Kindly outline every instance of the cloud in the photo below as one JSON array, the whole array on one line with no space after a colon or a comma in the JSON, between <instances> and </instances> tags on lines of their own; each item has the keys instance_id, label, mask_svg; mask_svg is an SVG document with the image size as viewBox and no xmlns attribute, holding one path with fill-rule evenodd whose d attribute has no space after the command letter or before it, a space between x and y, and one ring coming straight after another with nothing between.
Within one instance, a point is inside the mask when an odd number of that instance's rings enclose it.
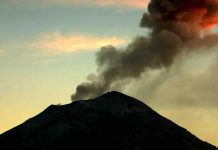
<instances>
[{"instance_id":1,"label":"cloud","mask_svg":"<svg viewBox=\"0 0 218 150\"><path fill-rule=\"evenodd\" d=\"M90 5L106 6L124 6L133 8L137 8L141 9L146 8L147 4L148 4L148 0L124 0L126 1L118 0L90 0L92 1L88 0L44 0L45 2L50 3L68 4L73 4L84 5L88 5L92 4Z\"/></svg>"},{"instance_id":2,"label":"cloud","mask_svg":"<svg viewBox=\"0 0 218 150\"><path fill-rule=\"evenodd\" d=\"M105 37L89 35L78 34L72 35L64 35L60 33L56 32L58 33L54 33L44 34L42 35L32 44L31 45L36 48L41 49L45 52L54 53L64 53L68 52L87 51L92 51L98 49L99 49L99 47L107 45L115 45L120 46L125 44L129 41L127 39L118 37Z\"/></svg>"},{"instance_id":3,"label":"cloud","mask_svg":"<svg viewBox=\"0 0 218 150\"><path fill-rule=\"evenodd\" d=\"M145 74L140 78L133 81L125 91L125 92L132 96L142 100L161 114L173 121L186 128L196 135L202 139L206 140L211 143L216 144L218 143L218 137L214 137L214 135L218 135L218 122L217 118L218 114L218 75L217 77L218 72L217 68L218 64L218 52L217 48L210 48L212 49L203 50L198 53L194 53L187 55L181 55L169 69L152 70Z\"/></svg>"},{"instance_id":4,"label":"cloud","mask_svg":"<svg viewBox=\"0 0 218 150\"><path fill-rule=\"evenodd\" d=\"M196 55L191 57L183 62L179 62L173 66L168 76L163 84L159 86L159 87L154 93L151 99L155 99L158 101L163 98L168 101L166 106L171 106L192 107L209 108L209 109L218 107L218 99L217 101L218 93L217 95L218 86L217 67L218 63L217 61L218 57L218 53L216 50L215 52L205 53Z\"/></svg>"},{"instance_id":5,"label":"cloud","mask_svg":"<svg viewBox=\"0 0 218 150\"><path fill-rule=\"evenodd\" d=\"M182 56L178 59L175 62L169 69L165 69L153 71L151 71L147 74L143 75L139 80L134 81L129 85L129 89L126 91L139 98L147 100L148 103L155 106L159 106L167 108L179 108L177 107L186 108L190 108L190 107L210 109L218 107L218 99L217 101L218 93L217 94L218 86L217 68L218 62L218 52L215 48L211 48L211 51L203 51L198 53Z\"/></svg>"},{"instance_id":6,"label":"cloud","mask_svg":"<svg viewBox=\"0 0 218 150\"><path fill-rule=\"evenodd\" d=\"M198 53L203 46L205 51L211 47L217 45L218 34L216 33L206 31L218 25L217 17L218 11L218 4L216 1L206 0L196 1L182 0L184 1L176 0L173 1L169 0L151 0L148 6L148 11L144 13L140 22L140 26L150 30L150 34L144 34L132 40L124 50L113 46L102 47L96 56L97 68L96 77L85 81L77 86L76 91L72 96L72 100L87 99L95 97L109 91L114 90L114 87L118 84L121 89L125 87L126 84L119 84L120 82L131 79L133 80L139 78L143 74L151 70L166 68L170 68L179 55L183 52L189 53L192 52ZM125 67L128 66L128 69Z\"/></svg>"}]
</instances>

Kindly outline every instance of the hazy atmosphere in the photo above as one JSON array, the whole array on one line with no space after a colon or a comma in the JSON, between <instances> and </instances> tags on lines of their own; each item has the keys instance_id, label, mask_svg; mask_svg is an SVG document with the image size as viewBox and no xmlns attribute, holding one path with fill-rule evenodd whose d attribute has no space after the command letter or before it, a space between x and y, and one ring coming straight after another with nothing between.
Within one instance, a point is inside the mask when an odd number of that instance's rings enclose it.
<instances>
[{"instance_id":1,"label":"hazy atmosphere","mask_svg":"<svg viewBox=\"0 0 218 150\"><path fill-rule=\"evenodd\" d=\"M187 129L202 139L218 146L218 92L218 71L218 38L216 25L218 24L218 0L185 0L181 1L141 0L94 0L90 1L85 0L0 0L0 7L0 110L0 134L42 111L51 104L65 104L75 100L93 98L106 92L116 90L140 99L158 112ZM171 13L176 9L177 13Z\"/></svg>"}]
</instances>

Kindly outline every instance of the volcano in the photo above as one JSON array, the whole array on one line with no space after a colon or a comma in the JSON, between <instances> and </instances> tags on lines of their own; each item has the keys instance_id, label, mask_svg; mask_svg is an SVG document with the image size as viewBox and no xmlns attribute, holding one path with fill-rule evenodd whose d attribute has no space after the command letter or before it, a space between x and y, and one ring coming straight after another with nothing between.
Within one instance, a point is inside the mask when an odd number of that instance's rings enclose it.
<instances>
[{"instance_id":1,"label":"volcano","mask_svg":"<svg viewBox=\"0 0 218 150\"><path fill-rule=\"evenodd\" d=\"M138 100L118 92L110 92L94 99L77 101L70 104L57 106L53 105L50 106L38 115L28 120L22 124L0 135L0 149L3 150L59 150L69 149L76 150L83 150L87 149L94 150L156 150L164 149L169 150L218 150L215 146L210 145L210 144L199 139L183 128L158 114L145 104Z\"/></svg>"}]
</instances>

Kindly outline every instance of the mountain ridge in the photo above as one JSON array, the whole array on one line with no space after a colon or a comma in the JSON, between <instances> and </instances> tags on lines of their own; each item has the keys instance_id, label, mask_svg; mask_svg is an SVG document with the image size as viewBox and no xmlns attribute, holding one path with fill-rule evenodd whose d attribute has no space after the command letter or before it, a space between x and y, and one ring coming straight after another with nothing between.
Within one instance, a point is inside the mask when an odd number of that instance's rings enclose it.
<instances>
[{"instance_id":1,"label":"mountain ridge","mask_svg":"<svg viewBox=\"0 0 218 150\"><path fill-rule=\"evenodd\" d=\"M8 149L18 149L22 150L31 149L35 150L36 149L57 149L71 147L74 149L96 148L95 149L127 149L158 149L162 148L171 150L175 149L182 150L217 150L217 148L206 142L200 140L185 129L181 127L157 113L144 103L134 98L115 91L113 91L91 100L81 100L68 104L59 106L53 105L50 106L38 115L28 120L22 124L0 135L0 147L8 147Z\"/></svg>"}]
</instances>

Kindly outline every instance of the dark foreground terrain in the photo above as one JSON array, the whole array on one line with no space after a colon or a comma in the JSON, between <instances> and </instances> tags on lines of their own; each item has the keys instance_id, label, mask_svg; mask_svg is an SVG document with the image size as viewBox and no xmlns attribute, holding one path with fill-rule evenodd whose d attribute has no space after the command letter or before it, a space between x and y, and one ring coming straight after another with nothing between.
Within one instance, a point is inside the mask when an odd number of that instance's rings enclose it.
<instances>
[{"instance_id":1,"label":"dark foreground terrain","mask_svg":"<svg viewBox=\"0 0 218 150\"><path fill-rule=\"evenodd\" d=\"M5 133L0 136L0 150L54 150L58 149L63 150L130 150L218 150L217 148L199 139L184 129L167 119L161 116L143 103L133 98L117 92L111 92L92 100L74 102L70 104L61 106L56 106L52 105L40 114L30 119L24 123Z\"/></svg>"}]
</instances>

